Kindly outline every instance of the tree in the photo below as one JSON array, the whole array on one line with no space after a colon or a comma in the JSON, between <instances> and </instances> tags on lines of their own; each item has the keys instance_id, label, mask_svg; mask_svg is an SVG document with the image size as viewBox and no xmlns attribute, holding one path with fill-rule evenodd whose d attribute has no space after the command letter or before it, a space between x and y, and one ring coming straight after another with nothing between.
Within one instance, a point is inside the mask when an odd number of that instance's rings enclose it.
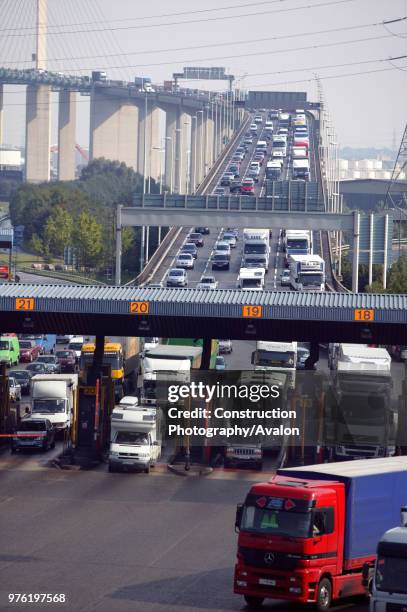
<instances>
[{"instance_id":1,"label":"tree","mask_svg":"<svg viewBox=\"0 0 407 612\"><path fill-rule=\"evenodd\" d=\"M393 265L390 271L389 277L388 288L388 293L407 293L407 255L403 253L399 258Z\"/></svg>"},{"instance_id":2,"label":"tree","mask_svg":"<svg viewBox=\"0 0 407 612\"><path fill-rule=\"evenodd\" d=\"M95 267L98 262L99 257L102 251L102 226L97 222L96 218L84 210L79 216L78 220L75 225L73 231L73 244L78 249L79 257L82 265Z\"/></svg>"},{"instance_id":3,"label":"tree","mask_svg":"<svg viewBox=\"0 0 407 612\"><path fill-rule=\"evenodd\" d=\"M39 255L43 255L44 253L44 246L42 241L37 234L34 233L31 238L29 245L30 247L34 252L35 253Z\"/></svg>"},{"instance_id":4,"label":"tree","mask_svg":"<svg viewBox=\"0 0 407 612\"><path fill-rule=\"evenodd\" d=\"M70 244L72 239L73 225L73 220L70 214L61 206L57 206L52 211L46 223L44 231L44 242L49 252L55 255L60 255L64 253L64 248Z\"/></svg>"}]
</instances>

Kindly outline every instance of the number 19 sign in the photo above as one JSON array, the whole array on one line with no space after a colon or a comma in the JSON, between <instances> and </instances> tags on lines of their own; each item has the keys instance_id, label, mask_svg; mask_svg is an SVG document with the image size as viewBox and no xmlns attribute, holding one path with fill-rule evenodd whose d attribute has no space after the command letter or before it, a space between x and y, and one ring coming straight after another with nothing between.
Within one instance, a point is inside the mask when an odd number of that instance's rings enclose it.
<instances>
[{"instance_id":1,"label":"number 19 sign","mask_svg":"<svg viewBox=\"0 0 407 612\"><path fill-rule=\"evenodd\" d=\"M261 318L262 316L262 306L258 305L244 305L242 308L242 316L245 318Z\"/></svg>"}]
</instances>

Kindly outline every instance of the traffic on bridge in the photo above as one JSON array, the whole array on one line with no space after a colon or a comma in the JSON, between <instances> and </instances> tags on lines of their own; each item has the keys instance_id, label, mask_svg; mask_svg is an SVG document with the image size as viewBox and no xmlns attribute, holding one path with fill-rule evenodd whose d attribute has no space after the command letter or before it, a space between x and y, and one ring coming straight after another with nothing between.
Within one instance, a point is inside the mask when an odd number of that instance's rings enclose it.
<instances>
[{"instance_id":1,"label":"traffic on bridge","mask_svg":"<svg viewBox=\"0 0 407 612\"><path fill-rule=\"evenodd\" d=\"M401 86L405 18L396 0L391 19L379 1L327 0L300 6L289 0L220 6L158 0L154 8L124 2L113 8L106 0L57 6L54 0L32 0L0 5L0 467L1 611L19 608L111 612L229 612L234 610L404 612L407 608L407 258L401 249L407 239L404 185L407 167L407 133ZM344 200L344 169L351 161L361 181L379 181L371 169L382 162L383 202L370 202L367 191L359 209ZM395 145L398 128L403 132L399 148ZM328 112L328 98L334 102L334 116ZM386 51L377 53L378 38ZM364 39L357 29L370 29Z\"/></svg>"}]
</instances>

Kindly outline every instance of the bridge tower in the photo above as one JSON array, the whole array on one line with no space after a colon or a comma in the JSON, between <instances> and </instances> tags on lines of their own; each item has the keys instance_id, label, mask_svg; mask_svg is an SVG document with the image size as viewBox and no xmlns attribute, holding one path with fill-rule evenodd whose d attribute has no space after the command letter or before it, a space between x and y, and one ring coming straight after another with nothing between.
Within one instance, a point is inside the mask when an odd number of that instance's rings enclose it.
<instances>
[{"instance_id":1,"label":"bridge tower","mask_svg":"<svg viewBox=\"0 0 407 612\"><path fill-rule=\"evenodd\" d=\"M27 86L26 95L26 127L25 160L25 176L27 181L36 183L50 180L51 114L51 88L47 85L32 84ZM36 0L36 42L35 65L37 70L45 70L47 61L46 44L47 16L47 0Z\"/></svg>"}]
</instances>

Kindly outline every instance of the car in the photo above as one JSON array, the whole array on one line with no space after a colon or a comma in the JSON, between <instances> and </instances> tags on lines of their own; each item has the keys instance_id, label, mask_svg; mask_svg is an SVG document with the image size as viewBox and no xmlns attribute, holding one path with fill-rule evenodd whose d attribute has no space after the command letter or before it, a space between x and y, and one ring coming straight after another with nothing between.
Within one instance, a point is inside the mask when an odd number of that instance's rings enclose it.
<instances>
[{"instance_id":1,"label":"car","mask_svg":"<svg viewBox=\"0 0 407 612\"><path fill-rule=\"evenodd\" d=\"M236 239L237 240L238 240L239 232L238 228L233 228L230 227L226 228L225 232L233 234Z\"/></svg>"},{"instance_id":2,"label":"car","mask_svg":"<svg viewBox=\"0 0 407 612\"><path fill-rule=\"evenodd\" d=\"M277 135L287 135L288 133L288 128L285 128L283 127L278 129Z\"/></svg>"},{"instance_id":3,"label":"car","mask_svg":"<svg viewBox=\"0 0 407 612\"><path fill-rule=\"evenodd\" d=\"M254 122L257 126L257 124L261 124L263 121L263 119L261 115L256 115L254 119Z\"/></svg>"},{"instance_id":4,"label":"car","mask_svg":"<svg viewBox=\"0 0 407 612\"><path fill-rule=\"evenodd\" d=\"M243 180L241 191L242 193L246 193L250 194L254 193L254 179L250 177Z\"/></svg>"},{"instance_id":5,"label":"car","mask_svg":"<svg viewBox=\"0 0 407 612\"><path fill-rule=\"evenodd\" d=\"M203 235L209 235L210 233L210 228L208 227L195 227L194 231Z\"/></svg>"},{"instance_id":6,"label":"car","mask_svg":"<svg viewBox=\"0 0 407 612\"><path fill-rule=\"evenodd\" d=\"M227 242L230 246L231 248L235 248L236 246L236 239L233 233L225 231L222 236L222 241Z\"/></svg>"},{"instance_id":7,"label":"car","mask_svg":"<svg viewBox=\"0 0 407 612\"><path fill-rule=\"evenodd\" d=\"M9 396L11 401L15 401L16 402L21 401L22 392L21 387L17 379L12 376L9 376L8 380L9 384Z\"/></svg>"},{"instance_id":8,"label":"car","mask_svg":"<svg viewBox=\"0 0 407 612\"><path fill-rule=\"evenodd\" d=\"M290 286L290 270L288 269L284 269L280 275L280 282L281 286Z\"/></svg>"},{"instance_id":9,"label":"car","mask_svg":"<svg viewBox=\"0 0 407 612\"><path fill-rule=\"evenodd\" d=\"M191 242L187 242L181 247L180 252L181 253L187 253L192 255L194 259L196 259L198 254L197 248L195 244Z\"/></svg>"},{"instance_id":10,"label":"car","mask_svg":"<svg viewBox=\"0 0 407 612\"><path fill-rule=\"evenodd\" d=\"M233 348L232 345L232 340L227 340L223 339L218 341L218 346L219 354L224 354L228 353L228 354L232 353Z\"/></svg>"},{"instance_id":11,"label":"car","mask_svg":"<svg viewBox=\"0 0 407 612\"><path fill-rule=\"evenodd\" d=\"M74 336L72 335L65 334L61 335L56 335L56 343L68 343Z\"/></svg>"},{"instance_id":12,"label":"car","mask_svg":"<svg viewBox=\"0 0 407 612\"><path fill-rule=\"evenodd\" d=\"M232 165L231 164L228 170L228 173L231 173L233 176L233 178L239 178L240 176L240 169L239 165L235 164Z\"/></svg>"},{"instance_id":13,"label":"car","mask_svg":"<svg viewBox=\"0 0 407 612\"><path fill-rule=\"evenodd\" d=\"M186 270L179 268L173 268L169 270L167 277L166 284L167 287L182 287L187 286L188 282Z\"/></svg>"},{"instance_id":14,"label":"car","mask_svg":"<svg viewBox=\"0 0 407 612\"><path fill-rule=\"evenodd\" d=\"M225 195L226 191L225 191L224 187L223 187L217 186L219 187L216 187L213 193L214 195L221 196Z\"/></svg>"},{"instance_id":15,"label":"car","mask_svg":"<svg viewBox=\"0 0 407 612\"><path fill-rule=\"evenodd\" d=\"M143 348L144 352L155 348L160 344L159 339L158 337L144 337L144 346Z\"/></svg>"},{"instance_id":16,"label":"car","mask_svg":"<svg viewBox=\"0 0 407 612\"><path fill-rule=\"evenodd\" d=\"M21 339L19 340L20 350L20 362L34 362L41 353L41 347L33 340L29 340Z\"/></svg>"},{"instance_id":17,"label":"car","mask_svg":"<svg viewBox=\"0 0 407 612\"><path fill-rule=\"evenodd\" d=\"M258 161L261 167L263 165L264 161L264 155L259 153L260 154L256 154L253 159L255 160L253 161Z\"/></svg>"},{"instance_id":18,"label":"car","mask_svg":"<svg viewBox=\"0 0 407 612\"><path fill-rule=\"evenodd\" d=\"M243 158L245 157L246 153L246 147L241 145L236 149L235 154L235 155L238 154L243 156Z\"/></svg>"},{"instance_id":19,"label":"car","mask_svg":"<svg viewBox=\"0 0 407 612\"><path fill-rule=\"evenodd\" d=\"M45 451L55 447L56 430L49 419L45 419L33 418L31 416L23 418L14 433L11 444L11 452L14 453L21 449L30 448L38 448Z\"/></svg>"},{"instance_id":20,"label":"car","mask_svg":"<svg viewBox=\"0 0 407 612\"><path fill-rule=\"evenodd\" d=\"M218 280L217 282L214 276L208 276L204 275L206 276L202 276L197 286L197 289L217 289L218 287Z\"/></svg>"},{"instance_id":21,"label":"car","mask_svg":"<svg viewBox=\"0 0 407 612\"><path fill-rule=\"evenodd\" d=\"M297 364L296 369L300 370L305 369L305 363L309 356L310 356L310 352L309 349L303 346L298 346L297 351Z\"/></svg>"},{"instance_id":22,"label":"car","mask_svg":"<svg viewBox=\"0 0 407 612\"><path fill-rule=\"evenodd\" d=\"M241 181L239 180L233 180L230 185L229 189L231 194L240 193L241 183Z\"/></svg>"},{"instance_id":23,"label":"car","mask_svg":"<svg viewBox=\"0 0 407 612\"><path fill-rule=\"evenodd\" d=\"M226 253L229 257L230 259L231 253L231 247L229 243L225 241L221 240L220 241L216 243L214 250L215 253L219 252L224 253Z\"/></svg>"},{"instance_id":24,"label":"car","mask_svg":"<svg viewBox=\"0 0 407 612\"><path fill-rule=\"evenodd\" d=\"M135 408L139 405L138 398L135 396L125 396L119 401L119 406L122 406L130 408Z\"/></svg>"},{"instance_id":25,"label":"car","mask_svg":"<svg viewBox=\"0 0 407 612\"><path fill-rule=\"evenodd\" d=\"M215 370L222 371L226 369L226 363L224 358L222 355L218 355L216 358L215 363Z\"/></svg>"},{"instance_id":26,"label":"car","mask_svg":"<svg viewBox=\"0 0 407 612\"><path fill-rule=\"evenodd\" d=\"M202 233L192 232L188 237L188 242L190 242L194 244L198 247L203 247L204 245L204 239Z\"/></svg>"},{"instance_id":27,"label":"car","mask_svg":"<svg viewBox=\"0 0 407 612\"><path fill-rule=\"evenodd\" d=\"M26 370L12 370L12 377L17 381L20 386L22 395L29 395L30 393L31 373Z\"/></svg>"},{"instance_id":28,"label":"car","mask_svg":"<svg viewBox=\"0 0 407 612\"><path fill-rule=\"evenodd\" d=\"M238 165L240 169L240 165L242 162L243 161L240 155L233 155L232 160L231 158L231 163L235 165Z\"/></svg>"},{"instance_id":29,"label":"car","mask_svg":"<svg viewBox=\"0 0 407 612\"><path fill-rule=\"evenodd\" d=\"M250 131L252 136L253 134L253 132L257 132L258 127L256 123L252 123L250 126Z\"/></svg>"},{"instance_id":30,"label":"car","mask_svg":"<svg viewBox=\"0 0 407 612\"><path fill-rule=\"evenodd\" d=\"M248 178L251 178L255 181L253 182L258 182L259 180L259 176L260 172L259 168L255 169L256 168L250 168L247 174Z\"/></svg>"},{"instance_id":31,"label":"car","mask_svg":"<svg viewBox=\"0 0 407 612\"><path fill-rule=\"evenodd\" d=\"M178 268L189 269L193 269L194 267L194 259L192 255L188 253L179 253L179 254L176 260L176 267Z\"/></svg>"},{"instance_id":32,"label":"car","mask_svg":"<svg viewBox=\"0 0 407 612\"><path fill-rule=\"evenodd\" d=\"M39 374L49 374L49 370L45 364L37 361L27 365L26 370L30 372L32 375Z\"/></svg>"},{"instance_id":33,"label":"car","mask_svg":"<svg viewBox=\"0 0 407 612\"><path fill-rule=\"evenodd\" d=\"M242 162L243 161L245 157L245 153L242 151L236 151L233 156L232 161L234 161L234 160Z\"/></svg>"},{"instance_id":34,"label":"car","mask_svg":"<svg viewBox=\"0 0 407 612\"><path fill-rule=\"evenodd\" d=\"M151 283L146 286L149 288L162 288L162 283L158 282L159 283Z\"/></svg>"},{"instance_id":35,"label":"car","mask_svg":"<svg viewBox=\"0 0 407 612\"><path fill-rule=\"evenodd\" d=\"M35 363L42 363L46 365L47 371L46 373L60 373L61 369L60 364L58 360L55 355L43 355L39 356Z\"/></svg>"},{"instance_id":36,"label":"car","mask_svg":"<svg viewBox=\"0 0 407 612\"><path fill-rule=\"evenodd\" d=\"M67 349L62 350L57 350L55 354L59 364L61 373L74 373L77 360L75 351Z\"/></svg>"},{"instance_id":37,"label":"car","mask_svg":"<svg viewBox=\"0 0 407 612\"><path fill-rule=\"evenodd\" d=\"M85 338L82 336L74 336L70 341L68 347L69 350L73 350L75 354L76 358L78 362L80 357L82 347L85 342Z\"/></svg>"},{"instance_id":38,"label":"car","mask_svg":"<svg viewBox=\"0 0 407 612\"><path fill-rule=\"evenodd\" d=\"M224 269L229 270L230 266L230 257L225 253L219 252L215 252L212 257L212 270L218 269Z\"/></svg>"},{"instance_id":39,"label":"car","mask_svg":"<svg viewBox=\"0 0 407 612\"><path fill-rule=\"evenodd\" d=\"M233 173L227 172L229 173L226 173L222 176L220 184L222 186L229 186L231 182L235 177L234 173Z\"/></svg>"},{"instance_id":40,"label":"car","mask_svg":"<svg viewBox=\"0 0 407 612\"><path fill-rule=\"evenodd\" d=\"M245 144L250 146L253 142L253 138L250 136L246 136L243 141Z\"/></svg>"}]
</instances>

